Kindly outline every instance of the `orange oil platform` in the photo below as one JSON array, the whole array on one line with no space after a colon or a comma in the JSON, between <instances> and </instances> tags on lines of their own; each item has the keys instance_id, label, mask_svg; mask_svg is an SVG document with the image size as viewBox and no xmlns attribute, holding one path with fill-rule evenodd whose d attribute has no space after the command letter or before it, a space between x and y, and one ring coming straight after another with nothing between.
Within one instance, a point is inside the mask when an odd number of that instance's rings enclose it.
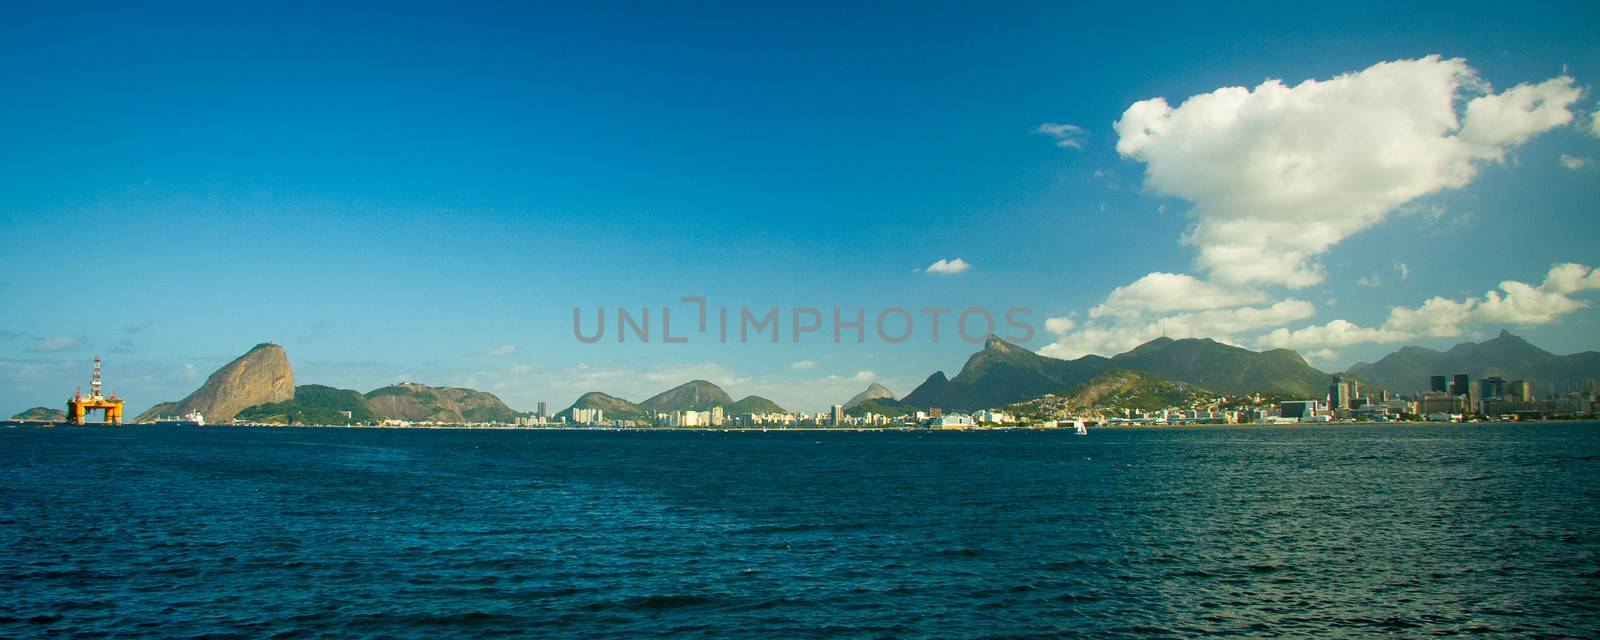
<instances>
[{"instance_id":1,"label":"orange oil platform","mask_svg":"<svg viewBox=\"0 0 1600 640\"><path fill-rule=\"evenodd\" d=\"M95 359L90 395L83 395L80 387L67 402L67 419L70 424L83 424L87 413L96 410L103 410L105 424L122 424L124 403L114 392L108 397L101 395L101 358L97 355Z\"/></svg>"}]
</instances>

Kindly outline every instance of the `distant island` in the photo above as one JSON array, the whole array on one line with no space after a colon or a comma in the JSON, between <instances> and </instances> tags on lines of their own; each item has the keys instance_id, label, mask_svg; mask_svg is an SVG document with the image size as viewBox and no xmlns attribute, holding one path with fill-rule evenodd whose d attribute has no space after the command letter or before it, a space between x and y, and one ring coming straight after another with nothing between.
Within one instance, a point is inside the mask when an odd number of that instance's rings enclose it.
<instances>
[{"instance_id":1,"label":"distant island","mask_svg":"<svg viewBox=\"0 0 1600 640\"><path fill-rule=\"evenodd\" d=\"M34 407L11 417L11 420L31 422L61 422L67 419L66 413L62 410L58 409L52 409L45 407Z\"/></svg>"},{"instance_id":2,"label":"distant island","mask_svg":"<svg viewBox=\"0 0 1600 640\"><path fill-rule=\"evenodd\" d=\"M158 403L132 420L144 423L201 415L208 424L367 426L581 426L621 428L832 428L1050 426L1070 419L1109 425L1305 422L1593 416L1600 370L1600 353L1592 351L1558 357L1506 331L1483 343L1462 343L1445 352L1407 346L1374 363L1359 363L1340 375L1320 372L1291 350L1255 351L1210 340L1158 338L1114 357L1087 356L1069 361L1048 357L991 336L952 378L939 370L902 398L876 382L839 405L814 413L789 411L768 399L750 394L737 400L710 380L691 380L637 403L599 391L588 392L556 414L515 411L494 394L471 389L400 382L366 392L315 384L298 385L286 351L275 343L261 343L211 374L200 387L180 400ZM55 423L66 419L62 410L36 407L11 417L14 421Z\"/></svg>"}]
</instances>

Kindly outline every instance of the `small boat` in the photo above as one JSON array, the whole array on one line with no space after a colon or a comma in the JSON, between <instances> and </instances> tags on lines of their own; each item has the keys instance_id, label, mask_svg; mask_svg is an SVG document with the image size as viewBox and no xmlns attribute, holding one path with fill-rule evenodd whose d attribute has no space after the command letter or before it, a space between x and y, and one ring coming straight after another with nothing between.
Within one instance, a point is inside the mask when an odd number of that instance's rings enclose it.
<instances>
[{"instance_id":1,"label":"small boat","mask_svg":"<svg viewBox=\"0 0 1600 640\"><path fill-rule=\"evenodd\" d=\"M1074 418L1071 423L1075 430L1076 435L1088 435L1088 431L1086 425L1082 419L1078 418Z\"/></svg>"}]
</instances>

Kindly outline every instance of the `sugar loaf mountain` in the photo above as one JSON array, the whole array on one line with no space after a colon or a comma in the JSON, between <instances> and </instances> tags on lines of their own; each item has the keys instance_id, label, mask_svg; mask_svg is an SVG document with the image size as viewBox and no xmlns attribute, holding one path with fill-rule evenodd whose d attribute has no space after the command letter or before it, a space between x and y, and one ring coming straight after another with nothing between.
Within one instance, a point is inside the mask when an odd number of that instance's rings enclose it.
<instances>
[{"instance_id":1,"label":"sugar loaf mountain","mask_svg":"<svg viewBox=\"0 0 1600 640\"><path fill-rule=\"evenodd\" d=\"M1206 339L1156 339L1110 358L1092 355L1070 360L1047 357L991 336L952 378L939 370L901 399L876 382L843 404L850 415L869 413L892 416L934 408L960 412L1005 407L1049 397L1071 405L1087 406L1112 400L1124 406L1169 403L1210 393L1236 395L1257 393L1284 398L1321 398L1327 391L1330 375L1308 365L1296 352L1279 349L1259 352ZM527 415L511 408L493 394L466 388L440 387L404 382L364 392L316 384L298 384L286 353L280 345L263 342L211 374L199 388L180 400L160 403L136 417L135 422L150 422L162 417L199 413L212 422L247 422L277 424L338 424L395 421L448 424L509 423ZM1423 389L1431 375L1465 373L1475 378L1492 376L1529 381L1543 389L1600 378L1600 352L1554 355L1504 330L1497 337L1480 343L1464 342L1444 351L1408 345L1373 363L1357 363L1344 373L1370 385L1405 394ZM603 415L605 421L619 420L650 424L657 414L721 409L727 415L788 413L774 401L751 394L737 400L709 380L692 380L637 403L599 391L588 392L554 417L575 421L578 416ZM38 407L12 417L17 420L59 420L60 411Z\"/></svg>"},{"instance_id":2,"label":"sugar loaf mountain","mask_svg":"<svg viewBox=\"0 0 1600 640\"><path fill-rule=\"evenodd\" d=\"M464 388L438 387L403 382L364 393L316 384L296 385L292 367L282 346L264 342L211 374L201 387L180 401L159 403L135 418L135 422L150 422L165 416L180 416L196 411L212 422L238 421L277 424L343 424L394 420L459 424L487 422L512 422L521 415L492 394Z\"/></svg>"}]
</instances>

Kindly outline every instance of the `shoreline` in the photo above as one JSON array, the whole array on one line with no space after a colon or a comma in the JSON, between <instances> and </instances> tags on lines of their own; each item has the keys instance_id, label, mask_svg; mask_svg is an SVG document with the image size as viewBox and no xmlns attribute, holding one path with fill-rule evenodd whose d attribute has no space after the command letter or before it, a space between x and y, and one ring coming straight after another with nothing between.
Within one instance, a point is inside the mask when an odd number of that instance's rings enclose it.
<instances>
[{"instance_id":1,"label":"shoreline","mask_svg":"<svg viewBox=\"0 0 1600 640\"><path fill-rule=\"evenodd\" d=\"M569 426L461 425L421 425L399 426L355 425L290 425L222 423L202 426L190 425L161 428L199 429L353 429L376 430L533 431L591 432L762 432L1008 432L1019 431L1042 432L1073 432L1072 428L1019 426L1009 427L940 428L903 427L698 427L603 427ZM1420 421L1297 423L1265 423L1137 425L1133 424L1102 425L1090 427L1090 431L1149 431L1189 429L1248 428L1292 430L1296 429L1336 427L1431 426L1476 426L1525 425L1579 422L1594 422L1600 418L1571 418L1511 421L1426 422ZM76 424L51 422L7 420L0 422L0 428L30 428L34 429L155 427L154 423L139 423L112 425L101 423Z\"/></svg>"}]
</instances>

